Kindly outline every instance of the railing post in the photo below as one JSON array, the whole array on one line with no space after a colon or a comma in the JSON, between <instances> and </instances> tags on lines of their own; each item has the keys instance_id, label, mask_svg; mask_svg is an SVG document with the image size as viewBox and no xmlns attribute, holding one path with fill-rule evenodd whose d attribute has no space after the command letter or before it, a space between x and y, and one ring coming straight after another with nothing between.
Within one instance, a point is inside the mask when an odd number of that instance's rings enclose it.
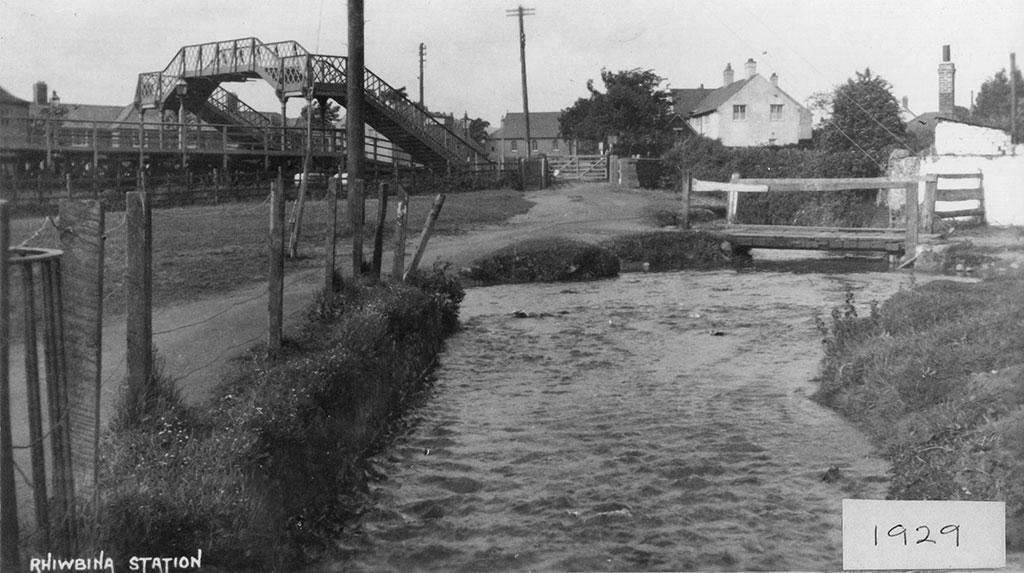
<instances>
[{"instance_id":1,"label":"railing post","mask_svg":"<svg viewBox=\"0 0 1024 573\"><path fill-rule=\"evenodd\" d=\"M372 273L374 278L380 279L383 251L384 226L386 218L388 198L389 184L385 182L378 183L378 194L377 217L374 239L374 248L372 258Z\"/></svg>"},{"instance_id":2,"label":"railing post","mask_svg":"<svg viewBox=\"0 0 1024 573\"><path fill-rule=\"evenodd\" d=\"M726 220L727 224L735 224L738 207L738 199L739 193L733 190L729 190L727 196L727 215ZM740 173L733 173L731 177L731 182L737 182L740 178Z\"/></svg>"},{"instance_id":3,"label":"railing post","mask_svg":"<svg viewBox=\"0 0 1024 573\"><path fill-rule=\"evenodd\" d=\"M925 233L933 233L934 227L935 205L936 200L938 176L932 175L927 178L925 182L925 191L921 214L921 230Z\"/></svg>"},{"instance_id":4,"label":"railing post","mask_svg":"<svg viewBox=\"0 0 1024 573\"><path fill-rule=\"evenodd\" d=\"M681 186L681 193L680 202L681 200L680 225L683 230L690 229L691 224L690 219L690 197L692 190L692 173L688 170L682 171Z\"/></svg>"},{"instance_id":5,"label":"railing post","mask_svg":"<svg viewBox=\"0 0 1024 573\"><path fill-rule=\"evenodd\" d=\"M127 251L125 273L127 324L127 386L135 390L130 395L144 397L152 381L152 234L150 200L148 194L141 192L127 192L126 197L126 216Z\"/></svg>"},{"instance_id":6,"label":"railing post","mask_svg":"<svg viewBox=\"0 0 1024 573\"><path fill-rule=\"evenodd\" d=\"M914 182L905 185L906 193L906 197L905 206L906 216L904 260L908 261L916 256L916 250L918 242L919 217L918 198L918 183Z\"/></svg>"},{"instance_id":7,"label":"railing post","mask_svg":"<svg viewBox=\"0 0 1024 573\"><path fill-rule=\"evenodd\" d=\"M0 513L0 571L18 571L22 566L20 561L18 516L13 464L13 440L12 436L9 377L9 360L10 330L9 311L10 289L8 256L10 239L9 216L9 203L0 199L0 507L4 508Z\"/></svg>"},{"instance_id":8,"label":"railing post","mask_svg":"<svg viewBox=\"0 0 1024 573\"><path fill-rule=\"evenodd\" d=\"M270 217L267 243L269 255L268 304L268 350L272 352L281 348L283 329L283 285L285 238L285 216L283 178L279 176L272 184Z\"/></svg>"},{"instance_id":9,"label":"railing post","mask_svg":"<svg viewBox=\"0 0 1024 573\"><path fill-rule=\"evenodd\" d=\"M396 230L393 262L392 277L393 280L402 280L404 272L407 226L407 216L409 196L401 184L396 184L400 194L401 194L397 208L396 215ZM398 175L396 170L396 179L397 181Z\"/></svg>"},{"instance_id":10,"label":"railing post","mask_svg":"<svg viewBox=\"0 0 1024 573\"><path fill-rule=\"evenodd\" d=\"M328 187L326 201L326 206L327 226L325 240L325 250L324 287L327 292L332 292L336 286L335 281L336 244L337 232L337 209L338 181L332 178L328 181Z\"/></svg>"},{"instance_id":11,"label":"railing post","mask_svg":"<svg viewBox=\"0 0 1024 573\"><path fill-rule=\"evenodd\" d=\"M409 275L417 270L418 266L423 255L427 244L432 233L433 228L437 218L445 201L445 194L438 194L436 197L421 234L418 245L408 269L403 275L402 280L406 280Z\"/></svg>"}]
</instances>

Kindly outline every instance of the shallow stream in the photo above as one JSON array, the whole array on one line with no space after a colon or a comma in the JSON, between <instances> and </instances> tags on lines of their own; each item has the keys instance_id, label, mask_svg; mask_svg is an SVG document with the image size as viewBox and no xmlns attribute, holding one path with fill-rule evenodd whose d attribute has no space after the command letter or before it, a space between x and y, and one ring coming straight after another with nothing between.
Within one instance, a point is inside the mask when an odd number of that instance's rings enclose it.
<instances>
[{"instance_id":1,"label":"shallow stream","mask_svg":"<svg viewBox=\"0 0 1024 573\"><path fill-rule=\"evenodd\" d=\"M810 399L822 354L815 316L825 319L854 292L856 311L865 316L873 299L880 302L910 284L910 276L869 263L793 262L763 263L752 269L624 275L616 280L570 284L502 286L470 290L462 310L464 329L448 343L430 400L414 413L417 426L374 462L386 479L374 484L377 505L342 542L349 556L334 566L346 570L506 571L511 570L758 570L837 569L841 567L841 499L850 497L885 498L886 465L859 431ZM839 467L837 480L822 480L832 466Z\"/></svg>"}]
</instances>

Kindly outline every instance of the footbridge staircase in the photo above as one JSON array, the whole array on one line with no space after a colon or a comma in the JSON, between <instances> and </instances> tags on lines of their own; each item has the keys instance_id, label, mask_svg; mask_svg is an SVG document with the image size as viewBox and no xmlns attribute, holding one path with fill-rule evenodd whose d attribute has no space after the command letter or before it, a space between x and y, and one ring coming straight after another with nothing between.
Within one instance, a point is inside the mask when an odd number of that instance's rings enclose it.
<instances>
[{"instance_id":1,"label":"footbridge staircase","mask_svg":"<svg viewBox=\"0 0 1024 573\"><path fill-rule=\"evenodd\" d=\"M257 111L220 86L226 82L242 82L252 79L267 81L282 102L293 97L335 101L344 107L347 102L347 57L311 54L295 41L264 43L254 37L182 47L162 71L139 74L135 102L140 110L178 110L180 105L211 125L231 125L230 136L238 145L265 145L272 149L283 147L287 143L268 135L280 120ZM435 169L454 169L491 163L480 146L457 130L451 129L407 98L402 90L394 88L370 70L364 70L364 114L366 122L382 135L411 155L414 160Z\"/></svg>"}]
</instances>

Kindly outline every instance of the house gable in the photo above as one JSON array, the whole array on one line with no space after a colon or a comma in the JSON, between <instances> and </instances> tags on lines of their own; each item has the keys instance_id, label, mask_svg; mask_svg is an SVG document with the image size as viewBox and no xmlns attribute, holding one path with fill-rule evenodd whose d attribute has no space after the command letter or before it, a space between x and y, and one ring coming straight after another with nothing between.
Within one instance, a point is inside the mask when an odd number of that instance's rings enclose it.
<instances>
[{"instance_id":1,"label":"house gable","mask_svg":"<svg viewBox=\"0 0 1024 573\"><path fill-rule=\"evenodd\" d=\"M688 114L687 120L697 133L719 140L727 146L787 145L811 138L811 114L808 110L774 83L757 74L749 78L731 83L711 93Z\"/></svg>"}]
</instances>

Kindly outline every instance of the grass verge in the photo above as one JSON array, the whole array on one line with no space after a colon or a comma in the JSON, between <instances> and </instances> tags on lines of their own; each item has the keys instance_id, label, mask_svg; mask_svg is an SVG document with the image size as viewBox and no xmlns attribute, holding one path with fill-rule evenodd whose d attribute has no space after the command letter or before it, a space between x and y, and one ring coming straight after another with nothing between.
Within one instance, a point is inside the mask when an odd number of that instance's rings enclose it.
<instances>
[{"instance_id":1,"label":"grass verge","mask_svg":"<svg viewBox=\"0 0 1024 573\"><path fill-rule=\"evenodd\" d=\"M1009 550L1024 550L1024 338L1020 337L1024 326L1024 277L969 283L936 281L894 296L864 318L853 317L848 308L834 310L831 325L820 324L826 336L823 375L815 398L853 420L883 446L892 464L889 497L897 499L999 500L1007 503L1007 536Z\"/></svg>"},{"instance_id":2,"label":"grass verge","mask_svg":"<svg viewBox=\"0 0 1024 573\"><path fill-rule=\"evenodd\" d=\"M458 326L458 307L464 294L460 283L439 268L413 276L409 284L346 284L337 292L320 292L308 310L309 323L275 355L253 350L240 360L236 374L226 381L209 403L193 407L185 405L169 390L124 397L125 410L105 436L99 530L96 542L124 568L129 555L179 557L203 549L203 565L244 570L288 570L321 554L358 507L351 493L364 490L368 472L363 462L365 451L380 444L408 397L422 387L447 334ZM157 377L157 388L173 388L173 381Z\"/></svg>"}]
</instances>

